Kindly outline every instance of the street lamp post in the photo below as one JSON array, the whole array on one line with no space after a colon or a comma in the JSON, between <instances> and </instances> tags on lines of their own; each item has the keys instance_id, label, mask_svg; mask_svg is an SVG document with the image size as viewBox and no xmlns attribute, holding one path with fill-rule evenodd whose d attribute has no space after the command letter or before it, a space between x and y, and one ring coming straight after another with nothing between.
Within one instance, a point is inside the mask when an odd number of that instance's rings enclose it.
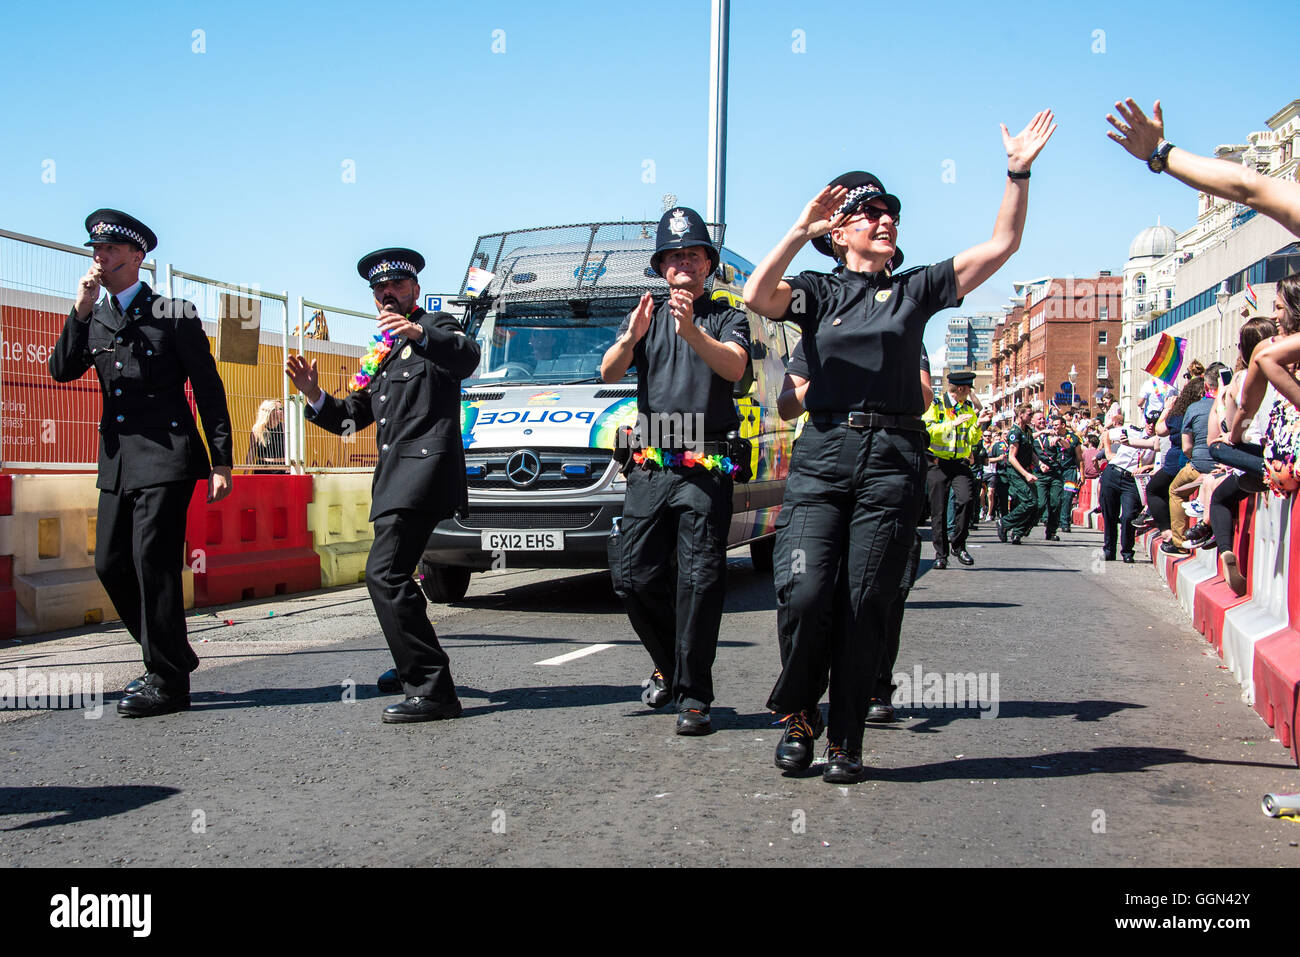
<instances>
[{"instance_id":1,"label":"street lamp post","mask_svg":"<svg viewBox=\"0 0 1300 957\"><path fill-rule=\"evenodd\" d=\"M1075 385L1077 380L1077 369L1073 363L1068 374L1068 378L1071 389L1071 410L1076 403Z\"/></svg>"}]
</instances>

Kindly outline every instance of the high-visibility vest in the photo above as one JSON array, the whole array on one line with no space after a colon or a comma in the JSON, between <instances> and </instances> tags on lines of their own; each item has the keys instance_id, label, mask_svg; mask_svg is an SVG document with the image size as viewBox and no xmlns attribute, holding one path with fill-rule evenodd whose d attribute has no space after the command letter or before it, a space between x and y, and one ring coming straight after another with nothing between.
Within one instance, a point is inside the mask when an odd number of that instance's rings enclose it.
<instances>
[{"instance_id":1,"label":"high-visibility vest","mask_svg":"<svg viewBox=\"0 0 1300 957\"><path fill-rule=\"evenodd\" d=\"M967 401L955 406L947 393L943 393L926 411L922 418L926 425L930 440L930 454L943 459L966 459L971 456L975 445L981 441L983 434L974 406Z\"/></svg>"}]
</instances>

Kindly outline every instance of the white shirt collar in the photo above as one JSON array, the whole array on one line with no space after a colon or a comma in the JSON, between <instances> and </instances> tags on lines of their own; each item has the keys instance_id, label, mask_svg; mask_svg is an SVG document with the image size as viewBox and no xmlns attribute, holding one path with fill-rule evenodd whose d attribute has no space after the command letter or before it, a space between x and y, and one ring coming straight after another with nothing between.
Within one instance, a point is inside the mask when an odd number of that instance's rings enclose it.
<instances>
[{"instance_id":1,"label":"white shirt collar","mask_svg":"<svg viewBox=\"0 0 1300 957\"><path fill-rule=\"evenodd\" d=\"M142 281L137 280L136 283L124 290L116 296L124 315L143 285Z\"/></svg>"}]
</instances>

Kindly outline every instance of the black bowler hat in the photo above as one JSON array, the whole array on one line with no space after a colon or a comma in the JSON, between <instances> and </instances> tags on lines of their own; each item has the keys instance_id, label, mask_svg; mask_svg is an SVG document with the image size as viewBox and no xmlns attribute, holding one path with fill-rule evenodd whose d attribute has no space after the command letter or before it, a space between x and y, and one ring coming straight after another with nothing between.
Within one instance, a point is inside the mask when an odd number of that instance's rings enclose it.
<instances>
[{"instance_id":1,"label":"black bowler hat","mask_svg":"<svg viewBox=\"0 0 1300 957\"><path fill-rule=\"evenodd\" d=\"M137 219L121 211L107 208L94 211L85 219L85 227L89 234L89 240L82 245L89 246L114 243L134 245L142 250L146 254L156 248L158 242L155 233Z\"/></svg>"},{"instance_id":2,"label":"black bowler hat","mask_svg":"<svg viewBox=\"0 0 1300 957\"><path fill-rule=\"evenodd\" d=\"M698 246L705 247L710 258L712 270L717 270L720 262L720 254L711 239L702 217L695 210L685 207L676 207L664 214L658 225L655 250L650 263L651 269L661 276L660 261L667 251Z\"/></svg>"},{"instance_id":3,"label":"black bowler hat","mask_svg":"<svg viewBox=\"0 0 1300 957\"><path fill-rule=\"evenodd\" d=\"M425 259L417 252L409 248L391 247L372 252L361 258L357 266L359 274L373 287L376 283L405 278L416 279L418 274L425 266Z\"/></svg>"},{"instance_id":4,"label":"black bowler hat","mask_svg":"<svg viewBox=\"0 0 1300 957\"><path fill-rule=\"evenodd\" d=\"M882 200L893 218L897 219L901 210L901 203L897 197L887 192L879 179L871 173L854 171L842 175L831 181L830 186L842 186L848 188L848 194L832 218L832 222L852 214L875 198ZM837 258L828 233L812 239L813 246L820 252L832 258ZM896 245L895 253L888 263L891 272L896 272L903 262L903 255Z\"/></svg>"},{"instance_id":5,"label":"black bowler hat","mask_svg":"<svg viewBox=\"0 0 1300 957\"><path fill-rule=\"evenodd\" d=\"M973 387L975 376L975 372L969 372L955 371L947 375L947 384L954 386L958 386Z\"/></svg>"}]
</instances>

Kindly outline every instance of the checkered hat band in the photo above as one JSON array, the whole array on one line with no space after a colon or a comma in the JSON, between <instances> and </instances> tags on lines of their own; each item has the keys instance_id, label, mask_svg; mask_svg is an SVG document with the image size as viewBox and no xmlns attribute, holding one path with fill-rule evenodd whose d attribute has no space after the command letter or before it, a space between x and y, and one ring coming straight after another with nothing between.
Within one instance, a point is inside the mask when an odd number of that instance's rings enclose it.
<instances>
[{"instance_id":1,"label":"checkered hat band","mask_svg":"<svg viewBox=\"0 0 1300 957\"><path fill-rule=\"evenodd\" d=\"M867 184L855 188L849 191L844 201L836 212L835 217L837 218L841 216L863 197L873 195L883 195L883 191L873 185Z\"/></svg>"},{"instance_id":2,"label":"checkered hat band","mask_svg":"<svg viewBox=\"0 0 1300 957\"><path fill-rule=\"evenodd\" d=\"M98 223L92 229L91 236L97 239L110 235L122 235L144 249L148 245L143 236L133 230L120 225L107 223Z\"/></svg>"},{"instance_id":3,"label":"checkered hat band","mask_svg":"<svg viewBox=\"0 0 1300 957\"><path fill-rule=\"evenodd\" d=\"M419 271L410 263L390 261L382 261L373 267L368 274L368 279L372 280L379 274L394 271L404 270L416 275Z\"/></svg>"}]
</instances>

